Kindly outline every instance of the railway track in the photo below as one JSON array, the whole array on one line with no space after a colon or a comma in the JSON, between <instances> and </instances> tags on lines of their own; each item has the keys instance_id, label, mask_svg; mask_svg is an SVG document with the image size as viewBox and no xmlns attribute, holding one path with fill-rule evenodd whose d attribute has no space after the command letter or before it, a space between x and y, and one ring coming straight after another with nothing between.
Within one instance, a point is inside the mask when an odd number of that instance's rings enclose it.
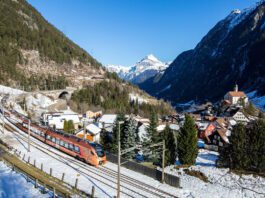
<instances>
[{"instance_id":1,"label":"railway track","mask_svg":"<svg viewBox=\"0 0 265 198\"><path fill-rule=\"evenodd\" d=\"M47 151L47 147L40 145L40 143L44 144L35 138L32 142L32 146L44 153L65 164L76 170L78 168L78 172L83 175L93 179L111 188L116 190L116 185L117 173L113 170L109 168L105 167L95 168L73 158L69 156L64 156L65 154L57 152L50 150ZM176 197L169 193L145 183L138 180L130 177L126 175L122 174L121 177L121 193L129 197L151 197L166 197ZM18 129L14 126L9 123L6 124L11 128L11 131L19 135L23 141L27 142L27 138L24 132L20 133ZM106 181L103 181L96 177L102 178ZM78 166L76 168L72 165ZM150 196L145 196L148 194Z\"/></svg>"}]
</instances>

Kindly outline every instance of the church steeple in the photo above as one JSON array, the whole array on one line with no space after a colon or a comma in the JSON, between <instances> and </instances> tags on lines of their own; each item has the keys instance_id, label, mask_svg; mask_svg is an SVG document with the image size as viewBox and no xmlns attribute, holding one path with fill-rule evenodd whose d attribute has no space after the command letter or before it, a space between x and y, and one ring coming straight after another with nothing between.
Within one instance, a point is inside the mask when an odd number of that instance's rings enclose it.
<instances>
[{"instance_id":1,"label":"church steeple","mask_svg":"<svg viewBox=\"0 0 265 198\"><path fill-rule=\"evenodd\" d=\"M238 86L239 85L235 84L234 91L237 92L238 92Z\"/></svg>"}]
</instances>

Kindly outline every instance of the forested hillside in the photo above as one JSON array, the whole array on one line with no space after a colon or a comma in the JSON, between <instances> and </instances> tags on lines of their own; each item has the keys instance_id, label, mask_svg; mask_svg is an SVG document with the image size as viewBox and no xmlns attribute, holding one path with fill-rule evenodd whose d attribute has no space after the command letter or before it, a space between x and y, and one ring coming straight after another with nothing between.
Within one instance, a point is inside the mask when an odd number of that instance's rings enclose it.
<instances>
[{"instance_id":1,"label":"forested hillside","mask_svg":"<svg viewBox=\"0 0 265 198\"><path fill-rule=\"evenodd\" d=\"M72 67L77 66L87 67L87 70L92 69L97 70L101 64L99 63L85 51L68 39L65 35L50 24L30 5L24 0L0 0L0 70L1 74L0 79L0 83L9 84L18 84L26 86L33 85L36 83L40 85L45 84L48 79L46 74L43 77L41 70L47 69L52 66L60 68L68 66ZM58 72L52 73L53 77L54 86L60 86L68 84L64 78L59 70ZM35 72L33 69L37 65L44 68L37 68ZM35 62L30 61L36 58ZM46 72L48 73L52 71L51 70Z\"/></svg>"},{"instance_id":2,"label":"forested hillside","mask_svg":"<svg viewBox=\"0 0 265 198\"><path fill-rule=\"evenodd\" d=\"M119 82L115 80L110 80L108 81L103 81L93 86L87 86L82 89L77 91L73 93L72 99L70 103L71 108L79 112L84 112L88 110L103 110L108 113L124 113L128 114L132 113L138 115L144 116L145 117L149 117L152 112L156 113L160 115L168 115L174 112L173 108L168 104L162 101L156 101L156 105L150 102L146 103L142 103L136 100L132 100L129 95L134 92L139 90L136 87L130 86L124 83ZM151 99L148 95L145 95L146 100Z\"/></svg>"}]
</instances>

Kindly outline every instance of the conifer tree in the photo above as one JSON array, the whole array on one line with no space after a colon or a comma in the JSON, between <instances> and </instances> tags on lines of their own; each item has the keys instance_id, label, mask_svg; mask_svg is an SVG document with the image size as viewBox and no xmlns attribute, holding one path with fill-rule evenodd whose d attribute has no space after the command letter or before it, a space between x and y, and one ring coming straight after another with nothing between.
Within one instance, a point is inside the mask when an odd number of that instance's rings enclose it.
<instances>
[{"instance_id":1,"label":"conifer tree","mask_svg":"<svg viewBox=\"0 0 265 198\"><path fill-rule=\"evenodd\" d=\"M165 147L167 151L165 153L165 165L168 166L168 165L175 164L176 160L176 154L177 150L175 138L174 132L170 129L169 125L166 125L165 130L164 128L163 134L165 141Z\"/></svg>"},{"instance_id":2,"label":"conifer tree","mask_svg":"<svg viewBox=\"0 0 265 198\"><path fill-rule=\"evenodd\" d=\"M147 129L143 139L143 145L146 149L147 153L151 154L148 156L146 156L154 161L158 161L159 155L160 154L154 151L154 150L149 147L152 145L157 143L162 140L161 139L157 131L157 127L158 119L156 114L154 113L156 112L152 112L150 119L150 124Z\"/></svg>"},{"instance_id":3,"label":"conifer tree","mask_svg":"<svg viewBox=\"0 0 265 198\"><path fill-rule=\"evenodd\" d=\"M122 113L120 114L118 114L113 128L113 132L111 144L111 151L115 153L117 152L118 148L118 136L119 124L117 123L122 122L124 122L125 124L126 119L124 114ZM120 124L120 139L122 139L123 138L124 124Z\"/></svg>"},{"instance_id":4,"label":"conifer tree","mask_svg":"<svg viewBox=\"0 0 265 198\"><path fill-rule=\"evenodd\" d=\"M235 126L232 132L230 139L230 144L223 147L220 151L220 159L219 161L221 165L230 167L231 169L247 170L259 172L265 172L265 120L260 119L250 123L246 126L241 123Z\"/></svg>"},{"instance_id":5,"label":"conifer tree","mask_svg":"<svg viewBox=\"0 0 265 198\"><path fill-rule=\"evenodd\" d=\"M248 168L249 170L259 172L265 172L265 121L261 119L255 121L248 126L247 128L247 132L249 141L248 141L246 146L248 157L249 161L250 159L250 164Z\"/></svg>"},{"instance_id":6,"label":"conifer tree","mask_svg":"<svg viewBox=\"0 0 265 198\"><path fill-rule=\"evenodd\" d=\"M240 123L234 127L231 134L230 140L230 144L226 145L225 147L220 149L220 159L221 163L226 164L231 168L235 169L239 169L243 168L244 170L247 166L249 160L246 151L247 153L247 145L248 139L246 130L245 126L241 123Z\"/></svg>"},{"instance_id":7,"label":"conifer tree","mask_svg":"<svg viewBox=\"0 0 265 198\"><path fill-rule=\"evenodd\" d=\"M188 115L185 116L185 121L183 126L181 129L180 134L178 137L178 154L179 160L181 164L191 165L195 163L198 152L197 143L198 139L197 134L197 130L195 124L195 123L192 117Z\"/></svg>"},{"instance_id":8,"label":"conifer tree","mask_svg":"<svg viewBox=\"0 0 265 198\"><path fill-rule=\"evenodd\" d=\"M121 148L124 149L132 148L132 147L136 146L136 125L133 119L131 118L130 118L125 122L123 134L121 141ZM124 155L126 158L133 158L135 154L135 152L133 151L129 152Z\"/></svg>"}]
</instances>

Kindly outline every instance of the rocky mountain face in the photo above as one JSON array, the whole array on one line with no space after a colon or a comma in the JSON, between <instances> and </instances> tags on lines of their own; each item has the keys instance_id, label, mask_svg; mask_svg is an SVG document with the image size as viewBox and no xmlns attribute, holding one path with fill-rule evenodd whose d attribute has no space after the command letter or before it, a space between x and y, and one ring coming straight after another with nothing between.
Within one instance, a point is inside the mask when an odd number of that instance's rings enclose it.
<instances>
[{"instance_id":1,"label":"rocky mountain face","mask_svg":"<svg viewBox=\"0 0 265 198\"><path fill-rule=\"evenodd\" d=\"M236 9L224 19L216 24L194 49L184 52L178 56L166 70L163 75L159 74L138 85L152 95L171 101L173 104L179 102L185 102L197 99L201 101L206 100L210 100L214 101L221 98L227 91L232 89L235 83L239 84L240 89L249 92L253 90L257 90L259 94L265 94L265 3L263 0L257 5L242 11Z\"/></svg>"},{"instance_id":2,"label":"rocky mountain face","mask_svg":"<svg viewBox=\"0 0 265 198\"><path fill-rule=\"evenodd\" d=\"M139 84L156 75L160 73L163 73L165 70L169 65L169 63L164 63L157 59L154 55L150 54L145 57L140 61L135 64L135 65L130 67L118 66L110 65L106 66L106 67L108 71L117 73L119 77L134 84Z\"/></svg>"},{"instance_id":3,"label":"rocky mountain face","mask_svg":"<svg viewBox=\"0 0 265 198\"><path fill-rule=\"evenodd\" d=\"M0 83L11 85L22 85L26 87L37 85L41 87L47 86L47 81L54 86L59 86L65 84L77 86L81 85L94 78L103 78L105 71L101 68L101 64L98 62L84 50L75 44L62 33L44 19L39 12L32 7L26 0L0 0L0 73L1 71Z\"/></svg>"}]
</instances>

